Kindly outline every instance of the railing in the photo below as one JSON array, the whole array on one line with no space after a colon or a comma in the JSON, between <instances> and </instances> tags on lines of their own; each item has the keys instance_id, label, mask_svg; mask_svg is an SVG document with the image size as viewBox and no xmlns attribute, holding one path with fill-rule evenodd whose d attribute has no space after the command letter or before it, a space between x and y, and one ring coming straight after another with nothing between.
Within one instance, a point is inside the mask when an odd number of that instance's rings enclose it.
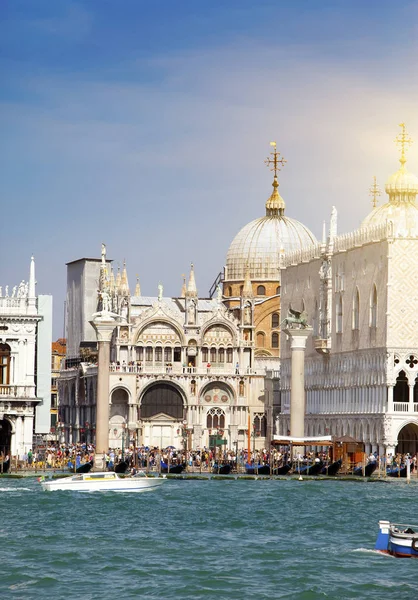
<instances>
[{"instance_id":1,"label":"railing","mask_svg":"<svg viewBox=\"0 0 418 600\"><path fill-rule=\"evenodd\" d=\"M394 412L407 412L405 413L412 412L417 412L417 403L410 404L409 402L394 402L393 404L394 410Z\"/></svg>"},{"instance_id":2,"label":"railing","mask_svg":"<svg viewBox=\"0 0 418 600\"><path fill-rule=\"evenodd\" d=\"M162 364L160 365L115 365L111 364L109 370L114 373L138 374L141 375L154 374L195 375L204 375L208 374L215 375L235 375L239 376L250 375L257 375L258 372L250 368L237 370L233 365L229 364L224 367L213 366L209 367L205 366L197 367L184 367L180 365L167 366Z\"/></svg>"},{"instance_id":3,"label":"railing","mask_svg":"<svg viewBox=\"0 0 418 600\"><path fill-rule=\"evenodd\" d=\"M35 398L35 386L13 385L0 385L0 398Z\"/></svg>"}]
</instances>

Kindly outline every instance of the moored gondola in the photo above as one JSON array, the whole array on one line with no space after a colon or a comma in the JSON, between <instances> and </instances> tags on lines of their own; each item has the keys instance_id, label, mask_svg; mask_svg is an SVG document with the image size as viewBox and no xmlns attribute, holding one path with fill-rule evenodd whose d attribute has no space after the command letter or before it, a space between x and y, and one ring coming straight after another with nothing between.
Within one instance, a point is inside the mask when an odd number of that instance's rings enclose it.
<instances>
[{"instance_id":1,"label":"moored gondola","mask_svg":"<svg viewBox=\"0 0 418 600\"><path fill-rule=\"evenodd\" d=\"M286 464L279 467L274 468L272 472L273 475L287 475L291 469L292 468L291 464Z\"/></svg>"},{"instance_id":2,"label":"moored gondola","mask_svg":"<svg viewBox=\"0 0 418 600\"><path fill-rule=\"evenodd\" d=\"M245 465L246 473L249 475L269 475L270 473L270 465L252 465L248 463Z\"/></svg>"},{"instance_id":3,"label":"moored gondola","mask_svg":"<svg viewBox=\"0 0 418 600\"><path fill-rule=\"evenodd\" d=\"M183 464L174 464L169 466L168 468L168 464L163 461L161 461L161 473L178 474L182 473L185 469L185 465Z\"/></svg>"},{"instance_id":4,"label":"moored gondola","mask_svg":"<svg viewBox=\"0 0 418 600\"><path fill-rule=\"evenodd\" d=\"M338 472L340 469L342 465L342 460L340 459L336 461L335 461L329 465L325 466L321 469L321 475L331 476L335 476Z\"/></svg>"},{"instance_id":5,"label":"moored gondola","mask_svg":"<svg viewBox=\"0 0 418 600\"><path fill-rule=\"evenodd\" d=\"M226 464L220 465L218 463L214 463L212 470L212 473L217 474L225 475L229 474L231 470L231 466L230 464Z\"/></svg>"},{"instance_id":6,"label":"moored gondola","mask_svg":"<svg viewBox=\"0 0 418 600\"><path fill-rule=\"evenodd\" d=\"M354 468L353 473L353 475L361 477L362 476L369 477L373 474L377 467L377 462L369 462L364 468L364 475L363 472L363 468L362 466Z\"/></svg>"},{"instance_id":7,"label":"moored gondola","mask_svg":"<svg viewBox=\"0 0 418 600\"><path fill-rule=\"evenodd\" d=\"M120 474L126 473L127 469L128 471L129 466L128 462L127 462L123 460L116 464L113 470L114 470L115 473L122 473Z\"/></svg>"},{"instance_id":8,"label":"moored gondola","mask_svg":"<svg viewBox=\"0 0 418 600\"><path fill-rule=\"evenodd\" d=\"M87 473L92 469L93 465L93 461L89 461L89 462L82 464L76 469L76 473Z\"/></svg>"},{"instance_id":9,"label":"moored gondola","mask_svg":"<svg viewBox=\"0 0 418 600\"><path fill-rule=\"evenodd\" d=\"M407 476L407 465L402 465L399 467L394 467L388 468L386 472L387 476L392 477L406 478ZM414 469L414 466L412 462L410 465L410 473L412 473Z\"/></svg>"},{"instance_id":10,"label":"moored gondola","mask_svg":"<svg viewBox=\"0 0 418 600\"><path fill-rule=\"evenodd\" d=\"M293 474L305 475L314 476L319 475L324 465L322 461L320 461L309 465L305 464L301 464L297 463L293 469Z\"/></svg>"}]
</instances>

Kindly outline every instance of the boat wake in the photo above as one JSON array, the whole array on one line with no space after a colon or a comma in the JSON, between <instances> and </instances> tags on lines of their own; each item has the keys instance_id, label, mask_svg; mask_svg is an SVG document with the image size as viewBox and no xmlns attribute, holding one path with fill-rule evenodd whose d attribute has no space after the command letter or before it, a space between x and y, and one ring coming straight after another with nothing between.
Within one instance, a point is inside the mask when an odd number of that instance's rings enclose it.
<instances>
[{"instance_id":1,"label":"boat wake","mask_svg":"<svg viewBox=\"0 0 418 600\"><path fill-rule=\"evenodd\" d=\"M368 548L356 548L351 551L353 552L358 552L370 554L375 554L381 556L386 556L392 558L394 557L392 555L386 554L374 549Z\"/></svg>"},{"instance_id":2,"label":"boat wake","mask_svg":"<svg viewBox=\"0 0 418 600\"><path fill-rule=\"evenodd\" d=\"M28 492L34 491L29 488L24 487L20 488L8 487L0 487L0 492L13 492L30 491Z\"/></svg>"}]
</instances>

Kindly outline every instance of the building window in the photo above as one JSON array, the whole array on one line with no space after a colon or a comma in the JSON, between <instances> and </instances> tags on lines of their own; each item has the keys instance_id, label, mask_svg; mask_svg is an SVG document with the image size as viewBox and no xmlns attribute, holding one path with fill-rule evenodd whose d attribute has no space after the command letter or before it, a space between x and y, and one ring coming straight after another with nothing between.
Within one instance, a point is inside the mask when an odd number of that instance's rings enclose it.
<instances>
[{"instance_id":1,"label":"building window","mask_svg":"<svg viewBox=\"0 0 418 600\"><path fill-rule=\"evenodd\" d=\"M55 394L51 394L51 407L52 409L56 409L57 407L57 394L53 393Z\"/></svg>"},{"instance_id":2,"label":"building window","mask_svg":"<svg viewBox=\"0 0 418 600\"><path fill-rule=\"evenodd\" d=\"M231 348L227 348L227 363L232 363L233 361L233 349Z\"/></svg>"},{"instance_id":3,"label":"building window","mask_svg":"<svg viewBox=\"0 0 418 600\"><path fill-rule=\"evenodd\" d=\"M225 429L225 415L222 409L212 408L207 414L207 429Z\"/></svg>"},{"instance_id":4,"label":"building window","mask_svg":"<svg viewBox=\"0 0 418 600\"><path fill-rule=\"evenodd\" d=\"M341 332L342 334L343 324L343 310L342 297L340 294L337 296L336 305L336 333L340 334Z\"/></svg>"},{"instance_id":5,"label":"building window","mask_svg":"<svg viewBox=\"0 0 418 600\"><path fill-rule=\"evenodd\" d=\"M155 362L158 363L162 363L162 348L161 346L157 346L155 349Z\"/></svg>"},{"instance_id":6,"label":"building window","mask_svg":"<svg viewBox=\"0 0 418 600\"><path fill-rule=\"evenodd\" d=\"M223 348L219 348L218 353L218 359L219 363L224 363L225 361L225 349Z\"/></svg>"},{"instance_id":7,"label":"building window","mask_svg":"<svg viewBox=\"0 0 418 600\"><path fill-rule=\"evenodd\" d=\"M243 294L243 285L241 285L240 288L240 296L244 295Z\"/></svg>"},{"instance_id":8,"label":"building window","mask_svg":"<svg viewBox=\"0 0 418 600\"><path fill-rule=\"evenodd\" d=\"M266 416L264 415L256 415L254 416L253 425L253 430L256 437L260 436L265 438L267 430L267 425Z\"/></svg>"},{"instance_id":9,"label":"building window","mask_svg":"<svg viewBox=\"0 0 418 600\"><path fill-rule=\"evenodd\" d=\"M210 351L210 362L212 363L216 363L216 348L211 348Z\"/></svg>"},{"instance_id":10,"label":"building window","mask_svg":"<svg viewBox=\"0 0 418 600\"><path fill-rule=\"evenodd\" d=\"M257 295L260 296L265 296L266 294L266 290L265 286L261 285L258 285L260 286L257 286Z\"/></svg>"},{"instance_id":11,"label":"building window","mask_svg":"<svg viewBox=\"0 0 418 600\"><path fill-rule=\"evenodd\" d=\"M0 384L7 385L10 383L10 362L11 350L9 344L0 344Z\"/></svg>"},{"instance_id":12,"label":"building window","mask_svg":"<svg viewBox=\"0 0 418 600\"><path fill-rule=\"evenodd\" d=\"M232 294L232 288L230 285L227 289L227 293L229 297L230 296L231 298Z\"/></svg>"},{"instance_id":13,"label":"building window","mask_svg":"<svg viewBox=\"0 0 418 600\"><path fill-rule=\"evenodd\" d=\"M278 333L273 333L272 336L272 348L278 348L279 346L279 337Z\"/></svg>"},{"instance_id":14,"label":"building window","mask_svg":"<svg viewBox=\"0 0 418 600\"><path fill-rule=\"evenodd\" d=\"M280 287L279 285L276 289L276 295L280 295Z\"/></svg>"},{"instance_id":15,"label":"building window","mask_svg":"<svg viewBox=\"0 0 418 600\"><path fill-rule=\"evenodd\" d=\"M152 362L153 360L153 348L151 347L146 347L146 361L148 362Z\"/></svg>"},{"instance_id":16,"label":"building window","mask_svg":"<svg viewBox=\"0 0 418 600\"><path fill-rule=\"evenodd\" d=\"M265 346L265 334L262 332L257 332L256 336L257 344L256 342L257 348L264 348Z\"/></svg>"},{"instance_id":17,"label":"building window","mask_svg":"<svg viewBox=\"0 0 418 600\"><path fill-rule=\"evenodd\" d=\"M208 348L204 347L203 347L201 351L202 353L202 361L203 363L207 363L208 361Z\"/></svg>"},{"instance_id":18,"label":"building window","mask_svg":"<svg viewBox=\"0 0 418 600\"><path fill-rule=\"evenodd\" d=\"M172 361L172 348L170 347L165 347L164 350L164 362L167 363L171 363Z\"/></svg>"},{"instance_id":19,"label":"building window","mask_svg":"<svg viewBox=\"0 0 418 600\"><path fill-rule=\"evenodd\" d=\"M143 347L136 347L136 360L138 361L142 361L143 359Z\"/></svg>"},{"instance_id":20,"label":"building window","mask_svg":"<svg viewBox=\"0 0 418 600\"><path fill-rule=\"evenodd\" d=\"M174 358L173 362L181 362L181 348L179 347L175 347L173 352Z\"/></svg>"},{"instance_id":21,"label":"building window","mask_svg":"<svg viewBox=\"0 0 418 600\"><path fill-rule=\"evenodd\" d=\"M360 304L359 293L358 288L356 288L353 300L353 306L352 325L352 329L354 330L358 330L359 328L359 316Z\"/></svg>"},{"instance_id":22,"label":"building window","mask_svg":"<svg viewBox=\"0 0 418 600\"><path fill-rule=\"evenodd\" d=\"M373 285L372 291L370 299L370 327L377 327L377 290L375 285Z\"/></svg>"},{"instance_id":23,"label":"building window","mask_svg":"<svg viewBox=\"0 0 418 600\"><path fill-rule=\"evenodd\" d=\"M272 316L272 328L276 328L279 327L279 317L278 313L274 313Z\"/></svg>"}]
</instances>

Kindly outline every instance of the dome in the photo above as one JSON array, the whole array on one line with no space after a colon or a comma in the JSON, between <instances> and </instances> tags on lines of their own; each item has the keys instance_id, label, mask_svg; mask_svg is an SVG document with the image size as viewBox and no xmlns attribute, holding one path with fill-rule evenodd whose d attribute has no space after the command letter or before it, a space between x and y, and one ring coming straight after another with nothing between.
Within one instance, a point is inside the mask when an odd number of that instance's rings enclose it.
<instances>
[{"instance_id":1,"label":"dome","mask_svg":"<svg viewBox=\"0 0 418 600\"><path fill-rule=\"evenodd\" d=\"M395 195L404 196L408 196L412 195L414 198L418 192L418 177L411 173L403 166L395 173L389 177L385 185L385 191L390 196ZM402 197L399 199L408 199Z\"/></svg>"},{"instance_id":2,"label":"dome","mask_svg":"<svg viewBox=\"0 0 418 600\"><path fill-rule=\"evenodd\" d=\"M280 255L282 251L286 253L316 243L316 238L303 224L282 214L277 214L256 219L243 227L235 237L230 246L227 254L226 265L227 270L226 275L226 280L244 280L247 264L251 280L272 280L276 281L280 279Z\"/></svg>"},{"instance_id":3,"label":"dome","mask_svg":"<svg viewBox=\"0 0 418 600\"><path fill-rule=\"evenodd\" d=\"M390 201L383 205L376 207L366 218L362 223L360 227L372 227L382 225L390 221L393 223L393 235L402 237L409 236L418 236L418 208L414 202L392 202Z\"/></svg>"}]
</instances>

